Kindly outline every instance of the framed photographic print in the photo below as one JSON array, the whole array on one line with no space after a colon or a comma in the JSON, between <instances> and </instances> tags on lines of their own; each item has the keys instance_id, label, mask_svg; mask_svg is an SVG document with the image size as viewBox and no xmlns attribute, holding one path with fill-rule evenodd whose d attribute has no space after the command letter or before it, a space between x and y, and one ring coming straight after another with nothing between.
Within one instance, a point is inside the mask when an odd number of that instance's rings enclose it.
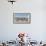
<instances>
[{"instance_id":1,"label":"framed photographic print","mask_svg":"<svg viewBox=\"0 0 46 46\"><path fill-rule=\"evenodd\" d=\"M13 24L30 24L31 22L31 13L13 13Z\"/></svg>"}]
</instances>

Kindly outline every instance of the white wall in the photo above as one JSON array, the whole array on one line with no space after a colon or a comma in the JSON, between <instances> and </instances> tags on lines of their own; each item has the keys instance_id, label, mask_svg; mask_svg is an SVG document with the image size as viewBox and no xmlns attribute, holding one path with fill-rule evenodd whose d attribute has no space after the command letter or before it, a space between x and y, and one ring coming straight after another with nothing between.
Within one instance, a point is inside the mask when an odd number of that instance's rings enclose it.
<instances>
[{"instance_id":1,"label":"white wall","mask_svg":"<svg viewBox=\"0 0 46 46\"><path fill-rule=\"evenodd\" d=\"M38 41L42 40L46 40L46 35L45 37L46 33L46 15L45 10L46 12L44 5L45 5L44 1L45 2L45 0L43 1L44 0L17 0L15 4L14 2L14 5L13 5L6 0L0 0L0 40L8 40L15 39L17 37L17 33L20 32L29 32L29 34L31 34L32 39L38 40ZM32 13L31 16L31 24L13 24L13 12L31 12Z\"/></svg>"}]
</instances>

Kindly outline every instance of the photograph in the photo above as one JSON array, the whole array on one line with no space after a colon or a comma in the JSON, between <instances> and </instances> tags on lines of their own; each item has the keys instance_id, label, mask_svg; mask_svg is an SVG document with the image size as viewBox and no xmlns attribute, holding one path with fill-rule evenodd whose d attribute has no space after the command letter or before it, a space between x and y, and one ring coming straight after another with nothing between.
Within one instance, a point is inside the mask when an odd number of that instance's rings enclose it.
<instances>
[{"instance_id":1,"label":"photograph","mask_svg":"<svg viewBox=\"0 0 46 46\"><path fill-rule=\"evenodd\" d=\"M31 13L13 13L13 24L30 24L31 22Z\"/></svg>"},{"instance_id":2,"label":"photograph","mask_svg":"<svg viewBox=\"0 0 46 46\"><path fill-rule=\"evenodd\" d=\"M46 46L46 0L0 0L0 46Z\"/></svg>"}]
</instances>

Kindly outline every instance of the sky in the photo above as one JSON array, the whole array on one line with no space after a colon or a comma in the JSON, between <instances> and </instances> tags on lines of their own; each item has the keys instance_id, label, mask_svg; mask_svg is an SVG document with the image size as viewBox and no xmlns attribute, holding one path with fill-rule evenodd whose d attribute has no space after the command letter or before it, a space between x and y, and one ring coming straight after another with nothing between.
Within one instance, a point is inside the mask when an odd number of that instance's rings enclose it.
<instances>
[{"instance_id":1,"label":"sky","mask_svg":"<svg viewBox=\"0 0 46 46\"><path fill-rule=\"evenodd\" d=\"M27 17L27 16L31 17L31 13L14 13L13 15L16 17Z\"/></svg>"}]
</instances>

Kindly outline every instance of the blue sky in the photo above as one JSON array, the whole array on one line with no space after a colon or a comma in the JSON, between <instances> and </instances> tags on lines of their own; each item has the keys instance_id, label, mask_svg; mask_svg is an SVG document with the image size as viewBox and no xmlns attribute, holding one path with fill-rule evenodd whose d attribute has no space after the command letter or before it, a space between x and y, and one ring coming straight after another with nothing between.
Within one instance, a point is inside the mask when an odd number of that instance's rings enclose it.
<instances>
[{"instance_id":1,"label":"blue sky","mask_svg":"<svg viewBox=\"0 0 46 46\"><path fill-rule=\"evenodd\" d=\"M16 16L20 17L24 16L23 17L25 16L26 17L29 15L31 18L31 13L14 13L14 16L18 17Z\"/></svg>"}]
</instances>

